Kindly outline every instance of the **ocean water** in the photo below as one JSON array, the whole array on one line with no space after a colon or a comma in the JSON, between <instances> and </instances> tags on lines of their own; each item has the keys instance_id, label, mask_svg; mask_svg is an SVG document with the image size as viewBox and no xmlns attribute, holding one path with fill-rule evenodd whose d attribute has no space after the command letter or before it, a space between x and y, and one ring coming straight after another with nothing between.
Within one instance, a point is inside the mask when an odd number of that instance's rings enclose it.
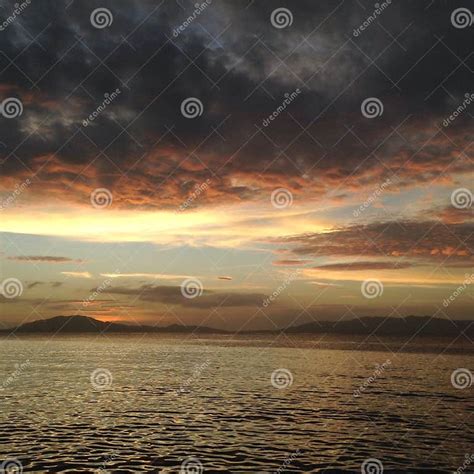
<instances>
[{"instance_id":1,"label":"ocean water","mask_svg":"<svg viewBox=\"0 0 474 474\"><path fill-rule=\"evenodd\" d=\"M396 341L379 339L372 344L335 337L303 336L260 337L132 335L94 336L0 338L0 472L17 467L24 472L153 472L193 474L204 472L371 472L452 472L465 466L464 472L474 471L474 387L466 377L474 368L473 346L458 346L448 341L419 341L404 345ZM451 379L453 372L461 368L468 369L454 382L465 388L456 388Z\"/></svg>"}]
</instances>

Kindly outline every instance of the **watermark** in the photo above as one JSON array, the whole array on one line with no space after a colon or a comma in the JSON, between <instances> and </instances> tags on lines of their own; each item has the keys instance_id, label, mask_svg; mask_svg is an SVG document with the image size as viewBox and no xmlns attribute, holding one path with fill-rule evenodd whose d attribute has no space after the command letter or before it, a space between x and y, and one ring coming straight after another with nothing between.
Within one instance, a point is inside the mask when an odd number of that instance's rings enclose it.
<instances>
[{"instance_id":1,"label":"watermark","mask_svg":"<svg viewBox=\"0 0 474 474\"><path fill-rule=\"evenodd\" d=\"M107 369L102 368L98 368L93 371L90 376L90 381L93 388L98 391L102 391L108 389L112 386L113 381L113 377L111 372Z\"/></svg>"},{"instance_id":2,"label":"watermark","mask_svg":"<svg viewBox=\"0 0 474 474\"><path fill-rule=\"evenodd\" d=\"M463 390L472 386L474 382L474 375L469 369L465 368L458 368L453 371L451 375L451 383L454 388Z\"/></svg>"},{"instance_id":3,"label":"watermark","mask_svg":"<svg viewBox=\"0 0 474 474\"><path fill-rule=\"evenodd\" d=\"M204 2L195 4L195 9L191 15L179 26L173 30L173 36L176 38L192 23L203 13L212 2L212 0L205 0Z\"/></svg>"},{"instance_id":4,"label":"watermark","mask_svg":"<svg viewBox=\"0 0 474 474\"><path fill-rule=\"evenodd\" d=\"M199 198L199 196L206 192L209 188L211 181L210 179L206 179L205 183L196 184L194 189L188 197L179 207L176 212L182 212L189 208L195 200Z\"/></svg>"},{"instance_id":5,"label":"watermark","mask_svg":"<svg viewBox=\"0 0 474 474\"><path fill-rule=\"evenodd\" d=\"M105 93L104 95L105 99L102 102L82 123L83 126L86 127L98 117L121 93L121 89L117 88L111 93Z\"/></svg>"},{"instance_id":6,"label":"watermark","mask_svg":"<svg viewBox=\"0 0 474 474\"><path fill-rule=\"evenodd\" d=\"M455 472L455 474L461 474L465 472L468 468L474 461L474 454L468 455L470 454L466 454L465 457L465 459L462 466L459 467Z\"/></svg>"},{"instance_id":7,"label":"watermark","mask_svg":"<svg viewBox=\"0 0 474 474\"><path fill-rule=\"evenodd\" d=\"M280 368L273 371L270 378L271 383L274 388L279 389L284 389L290 387L293 383L293 375L290 370L284 368Z\"/></svg>"},{"instance_id":8,"label":"watermark","mask_svg":"<svg viewBox=\"0 0 474 474\"><path fill-rule=\"evenodd\" d=\"M196 278L188 278L182 282L181 287L181 292L184 297L188 299L192 299L201 296L203 293L203 286L201 281Z\"/></svg>"},{"instance_id":9,"label":"watermark","mask_svg":"<svg viewBox=\"0 0 474 474\"><path fill-rule=\"evenodd\" d=\"M384 469L383 466L382 462L378 459L374 458L369 458L364 461L361 466L361 474L383 474Z\"/></svg>"},{"instance_id":10,"label":"watermark","mask_svg":"<svg viewBox=\"0 0 474 474\"><path fill-rule=\"evenodd\" d=\"M202 115L204 109L202 101L199 99L194 97L190 97L182 101L180 108L182 114L185 118L192 119L196 118Z\"/></svg>"},{"instance_id":11,"label":"watermark","mask_svg":"<svg viewBox=\"0 0 474 474\"><path fill-rule=\"evenodd\" d=\"M455 208L460 209L466 209L471 207L473 202L473 195L469 189L465 188L458 188L452 192L451 197L451 203Z\"/></svg>"},{"instance_id":12,"label":"watermark","mask_svg":"<svg viewBox=\"0 0 474 474\"><path fill-rule=\"evenodd\" d=\"M82 307L85 308L89 306L98 297L111 286L112 282L112 280L114 276L110 276L112 277L108 278L101 283L87 298L82 301ZM116 269L113 275L120 275L120 271Z\"/></svg>"},{"instance_id":13,"label":"watermark","mask_svg":"<svg viewBox=\"0 0 474 474\"><path fill-rule=\"evenodd\" d=\"M450 124L456 120L456 118L460 116L474 100L474 93L466 93L464 96L465 98L461 104L454 110L450 116L443 121L443 126L447 128Z\"/></svg>"},{"instance_id":14,"label":"watermark","mask_svg":"<svg viewBox=\"0 0 474 474\"><path fill-rule=\"evenodd\" d=\"M275 472L276 474L280 474L286 472L291 464L301 453L301 452L298 448L297 450L287 457L283 463Z\"/></svg>"},{"instance_id":15,"label":"watermark","mask_svg":"<svg viewBox=\"0 0 474 474\"><path fill-rule=\"evenodd\" d=\"M31 364L30 360L26 360L26 361L20 364L15 364L15 368L14 372L5 379L0 386L0 390L4 390L11 385L17 380L19 379L24 372Z\"/></svg>"},{"instance_id":16,"label":"watermark","mask_svg":"<svg viewBox=\"0 0 474 474\"><path fill-rule=\"evenodd\" d=\"M474 274L465 274L465 279L462 284L463 285L458 286L449 297L444 299L443 302L443 306L447 308L450 304L454 302L456 298L462 294L468 286L474 282Z\"/></svg>"},{"instance_id":17,"label":"watermark","mask_svg":"<svg viewBox=\"0 0 474 474\"><path fill-rule=\"evenodd\" d=\"M381 3L375 3L374 5L375 9L372 12L362 23L359 27L353 30L353 37L359 37L360 33L367 29L383 12L387 8L392 4L392 0L386 0Z\"/></svg>"},{"instance_id":18,"label":"watermark","mask_svg":"<svg viewBox=\"0 0 474 474\"><path fill-rule=\"evenodd\" d=\"M374 118L379 117L383 114L384 108L383 104L381 100L375 97L369 97L364 100L361 105L361 112L364 117L370 119Z\"/></svg>"},{"instance_id":19,"label":"watermark","mask_svg":"<svg viewBox=\"0 0 474 474\"><path fill-rule=\"evenodd\" d=\"M210 362L211 361L207 360L206 361L194 367L193 371L190 377L188 377L176 392L179 394L185 392L188 387L189 387L199 379L204 371L210 366Z\"/></svg>"},{"instance_id":20,"label":"watermark","mask_svg":"<svg viewBox=\"0 0 474 474\"><path fill-rule=\"evenodd\" d=\"M375 369L372 375L365 380L355 391L354 389L353 396L356 398L360 397L375 380L382 375L386 368L390 366L392 362L388 359L380 365L376 363Z\"/></svg>"},{"instance_id":21,"label":"watermark","mask_svg":"<svg viewBox=\"0 0 474 474\"><path fill-rule=\"evenodd\" d=\"M9 458L0 463L0 474L22 474L23 472L23 468L22 464L18 459L10 458Z\"/></svg>"},{"instance_id":22,"label":"watermark","mask_svg":"<svg viewBox=\"0 0 474 474\"><path fill-rule=\"evenodd\" d=\"M201 474L204 470L204 468L202 463L198 458L194 457L187 457L182 463L180 469L180 474Z\"/></svg>"},{"instance_id":23,"label":"watermark","mask_svg":"<svg viewBox=\"0 0 474 474\"><path fill-rule=\"evenodd\" d=\"M273 207L279 209L283 209L291 206L293 202L293 197L292 192L285 188L277 188L272 192L270 200Z\"/></svg>"},{"instance_id":24,"label":"watermark","mask_svg":"<svg viewBox=\"0 0 474 474\"><path fill-rule=\"evenodd\" d=\"M0 202L0 212L12 206L18 198L31 184L31 180L28 178L20 184L17 183L13 191L5 198Z\"/></svg>"},{"instance_id":25,"label":"watermark","mask_svg":"<svg viewBox=\"0 0 474 474\"><path fill-rule=\"evenodd\" d=\"M278 29L283 29L288 27L292 25L293 21L293 14L289 9L281 7L276 9L272 11L270 19L272 26Z\"/></svg>"},{"instance_id":26,"label":"watermark","mask_svg":"<svg viewBox=\"0 0 474 474\"><path fill-rule=\"evenodd\" d=\"M13 299L22 295L24 289L21 281L15 278L7 278L0 283L0 295L2 295L8 299Z\"/></svg>"},{"instance_id":27,"label":"watermark","mask_svg":"<svg viewBox=\"0 0 474 474\"><path fill-rule=\"evenodd\" d=\"M262 121L262 127L266 127L282 113L298 96L301 92L300 88L296 88L293 92L284 94L285 99L282 102L269 116Z\"/></svg>"},{"instance_id":28,"label":"watermark","mask_svg":"<svg viewBox=\"0 0 474 474\"><path fill-rule=\"evenodd\" d=\"M474 16L470 9L462 7L454 10L451 15L451 22L454 27L458 29L462 29L468 27L472 25L474 21Z\"/></svg>"},{"instance_id":29,"label":"watermark","mask_svg":"<svg viewBox=\"0 0 474 474\"><path fill-rule=\"evenodd\" d=\"M105 458L98 469L95 470L95 474L108 474L107 464L113 461L117 458L118 454L115 452L113 452Z\"/></svg>"},{"instance_id":30,"label":"watermark","mask_svg":"<svg viewBox=\"0 0 474 474\"><path fill-rule=\"evenodd\" d=\"M102 29L110 26L113 22L113 14L109 9L105 8L98 8L93 10L90 16L90 21L93 26L98 29Z\"/></svg>"},{"instance_id":31,"label":"watermark","mask_svg":"<svg viewBox=\"0 0 474 474\"><path fill-rule=\"evenodd\" d=\"M361 285L361 292L364 297L368 299L373 299L382 296L384 288L382 282L376 279L368 279L363 281Z\"/></svg>"},{"instance_id":32,"label":"watermark","mask_svg":"<svg viewBox=\"0 0 474 474\"><path fill-rule=\"evenodd\" d=\"M108 207L112 205L113 200L113 196L110 190L103 188L97 188L93 190L90 196L90 201L93 207L97 209L103 209Z\"/></svg>"},{"instance_id":33,"label":"watermark","mask_svg":"<svg viewBox=\"0 0 474 474\"><path fill-rule=\"evenodd\" d=\"M10 16L7 17L0 25L0 31L3 31L9 27L26 9L31 3L31 0L24 0L23 2L19 3L15 3L15 7L13 11Z\"/></svg>"},{"instance_id":34,"label":"watermark","mask_svg":"<svg viewBox=\"0 0 474 474\"><path fill-rule=\"evenodd\" d=\"M294 272L290 273L283 283L276 288L272 293L272 294L263 300L262 305L265 309L267 307L279 297L281 293L285 291L290 284L299 276L301 270L297 270Z\"/></svg>"},{"instance_id":35,"label":"watermark","mask_svg":"<svg viewBox=\"0 0 474 474\"><path fill-rule=\"evenodd\" d=\"M10 119L18 117L22 115L23 111L23 104L20 99L13 97L9 97L5 99L0 103L0 114L5 118Z\"/></svg>"},{"instance_id":36,"label":"watermark","mask_svg":"<svg viewBox=\"0 0 474 474\"><path fill-rule=\"evenodd\" d=\"M379 198L384 191L392 182L389 177L385 182L378 186L376 190L370 195L364 203L360 205L357 209L353 211L353 216L358 217Z\"/></svg>"}]
</instances>

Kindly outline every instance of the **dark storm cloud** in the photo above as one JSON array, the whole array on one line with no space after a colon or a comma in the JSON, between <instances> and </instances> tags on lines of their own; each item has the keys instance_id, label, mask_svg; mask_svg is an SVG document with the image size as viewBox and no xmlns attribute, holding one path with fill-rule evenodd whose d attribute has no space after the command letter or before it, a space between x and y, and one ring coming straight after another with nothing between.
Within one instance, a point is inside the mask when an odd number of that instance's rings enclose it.
<instances>
[{"instance_id":1,"label":"dark storm cloud","mask_svg":"<svg viewBox=\"0 0 474 474\"><path fill-rule=\"evenodd\" d=\"M107 293L135 296L142 301L153 302L192 308L233 307L239 307L261 305L265 295L256 293L222 292L207 290L203 290L202 294L193 298L186 298L183 294L180 287L170 286L162 286L144 285L138 288L118 287L111 288L106 290Z\"/></svg>"},{"instance_id":2,"label":"dark storm cloud","mask_svg":"<svg viewBox=\"0 0 474 474\"><path fill-rule=\"evenodd\" d=\"M374 223L366 225L354 225L323 233L310 233L277 239L278 243L291 244L293 252L298 255L313 256L345 256L390 257L394 258L407 257L440 263L446 266L469 267L474 263L473 253L474 241L474 224L444 224L437 221L414 222L408 221L396 221L383 223ZM334 267L332 264L320 268Z\"/></svg>"},{"instance_id":3,"label":"dark storm cloud","mask_svg":"<svg viewBox=\"0 0 474 474\"><path fill-rule=\"evenodd\" d=\"M38 179L30 190L38 195L87 203L91 188L102 186L112 189L116 206L171 207L183 202L193 185L211 178L214 184L197 205L254 199L279 185L317 197L337 190L342 182L349 191L379 182L396 173L404 186L440 179L449 167L449 173L466 171L471 164L458 153L469 145L466 112L447 130L437 130L444 118L454 110L472 84L469 30L455 29L449 21L454 4L433 3L430 7L407 0L393 3L358 37L352 34L374 8L371 3L349 2L286 2L294 17L291 27L277 30L270 23L274 2L213 2L175 38L172 32L190 16L195 8L192 2L110 1L46 1L32 3L1 35L0 96L20 97L25 108L22 117L2 121L0 160L5 189L34 173ZM366 97L377 97L384 103L384 115L372 120L362 117L359 106ZM180 104L187 96L200 98L204 109L200 118L188 119L180 114ZM96 7L106 7L113 13L113 23L106 29L93 28L89 16ZM282 113L265 128L262 122L297 88L301 91ZM83 122L104 103L104 94L121 91L97 117L84 126Z\"/></svg>"}]
</instances>

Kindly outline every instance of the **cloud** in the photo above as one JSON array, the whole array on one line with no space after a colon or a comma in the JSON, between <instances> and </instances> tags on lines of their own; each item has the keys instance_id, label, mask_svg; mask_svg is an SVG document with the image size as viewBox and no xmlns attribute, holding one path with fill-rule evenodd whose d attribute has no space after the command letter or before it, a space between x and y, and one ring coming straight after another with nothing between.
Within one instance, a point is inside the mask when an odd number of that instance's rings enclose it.
<instances>
[{"instance_id":1,"label":"cloud","mask_svg":"<svg viewBox=\"0 0 474 474\"><path fill-rule=\"evenodd\" d=\"M416 266L416 264L407 262L374 261L358 261L354 262L339 263L320 265L312 268L317 270L336 271L353 271L376 270L391 270L404 269Z\"/></svg>"},{"instance_id":2,"label":"cloud","mask_svg":"<svg viewBox=\"0 0 474 474\"><path fill-rule=\"evenodd\" d=\"M121 278L143 278L157 280L181 280L192 277L189 275L173 274L151 273L122 273L119 272L115 273L101 273L100 275L104 277L116 279Z\"/></svg>"},{"instance_id":3,"label":"cloud","mask_svg":"<svg viewBox=\"0 0 474 474\"><path fill-rule=\"evenodd\" d=\"M88 272L83 272L67 271L63 271L65 272L61 272L61 274L72 277L79 278L88 278L86 279L92 278L92 274Z\"/></svg>"},{"instance_id":4,"label":"cloud","mask_svg":"<svg viewBox=\"0 0 474 474\"><path fill-rule=\"evenodd\" d=\"M44 285L48 284L51 288L57 288L61 286L62 286L63 283L61 282L50 282L34 281L36 282L32 282L27 285L27 289L31 289L37 286Z\"/></svg>"},{"instance_id":5,"label":"cloud","mask_svg":"<svg viewBox=\"0 0 474 474\"><path fill-rule=\"evenodd\" d=\"M312 260L291 259L283 259L279 260L273 261L273 265L278 266L298 266L305 265L312 262L310 261Z\"/></svg>"},{"instance_id":6,"label":"cloud","mask_svg":"<svg viewBox=\"0 0 474 474\"><path fill-rule=\"evenodd\" d=\"M449 176L468 172L471 165L465 151L470 143L468 114L461 115L447 131L439 126L456 107L472 84L470 76L456 69L449 94L430 94L452 70L452 56L464 57L468 30L458 31L449 24L450 8L446 3L426 10L412 3L392 4L383 17L386 32L374 25L357 38L349 35L368 15L358 2L343 2L335 8L330 2L301 1L294 9L295 20L282 41L282 32L271 25L269 4L257 2L247 6L226 0L206 10L178 37L173 37L173 30L187 18L187 12L172 2L157 8L151 2L135 3L113 2L114 23L104 43L102 32L91 28L88 9L66 0L46 1L47 6L31 4L23 16L2 33L2 49L7 58L21 56L21 67L8 67L2 74L3 92L22 99L25 111L19 119L4 122L5 147L0 150L0 186L7 191L33 173L37 179L21 198L30 203L50 201L86 207L93 188L106 187L114 194L113 208L177 209L199 185L211 179L210 187L191 203L193 208L265 200L275 187L285 187L300 199L347 201L352 191L370 189L397 173L400 188L453 180ZM371 122L359 113L362 99L376 95L384 104L385 114ZM197 97L203 104L203 114L193 121L182 116L179 105L187 97ZM41 31L42 65L55 64L54 69L40 67L29 37L22 32L22 23L31 31ZM266 128L261 124L296 87L302 89L297 98ZM85 128L82 121L103 105L104 95L118 89L122 92ZM113 50L105 71L97 67L97 57L105 57ZM210 46L207 31L216 38L225 30L222 47L218 42ZM393 37L403 31L403 49L393 44ZM314 18L329 18L322 28L314 29ZM127 40L130 47L123 47L123 34L134 31ZM436 30L443 43L437 44L432 32ZM376 69L369 58L380 57ZM264 37L255 38L255 31L264 31ZM419 25L405 31L409 22ZM196 66L187 59L198 57ZM226 24L229 17L240 20Z\"/></svg>"},{"instance_id":7,"label":"cloud","mask_svg":"<svg viewBox=\"0 0 474 474\"><path fill-rule=\"evenodd\" d=\"M24 262L30 262L51 263L83 263L84 260L68 258L69 257L51 256L12 256L7 259Z\"/></svg>"},{"instance_id":8,"label":"cloud","mask_svg":"<svg viewBox=\"0 0 474 474\"><path fill-rule=\"evenodd\" d=\"M353 256L397 258L404 257L422 261L441 262L446 266L471 266L474 260L472 252L474 241L474 224L444 224L437 221L413 222L415 221L396 221L373 223L365 225L354 225L343 227L325 233L309 233L281 238L272 241L292 246L292 250L295 254L315 257L322 256Z\"/></svg>"},{"instance_id":9,"label":"cloud","mask_svg":"<svg viewBox=\"0 0 474 474\"><path fill-rule=\"evenodd\" d=\"M435 208L431 213L433 216L439 219L446 224L460 224L474 221L474 212L472 208L459 209L453 206L448 206L440 210Z\"/></svg>"},{"instance_id":10,"label":"cloud","mask_svg":"<svg viewBox=\"0 0 474 474\"><path fill-rule=\"evenodd\" d=\"M202 295L192 298L187 298L183 296L180 287L174 286L163 286L143 285L139 288L117 287L110 288L105 291L107 293L131 296L137 296L140 301L161 303L171 305L178 305L189 308L199 308L203 309L217 307L240 307L261 305L265 295L257 293L219 292L212 290L203 290Z\"/></svg>"}]
</instances>

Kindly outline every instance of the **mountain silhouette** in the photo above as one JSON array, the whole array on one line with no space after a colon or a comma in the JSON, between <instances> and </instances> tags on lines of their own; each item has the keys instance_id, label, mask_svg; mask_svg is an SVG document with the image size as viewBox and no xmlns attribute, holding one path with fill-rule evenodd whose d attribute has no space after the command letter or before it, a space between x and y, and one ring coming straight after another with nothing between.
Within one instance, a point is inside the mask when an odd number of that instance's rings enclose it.
<instances>
[{"instance_id":1,"label":"mountain silhouette","mask_svg":"<svg viewBox=\"0 0 474 474\"><path fill-rule=\"evenodd\" d=\"M1 332L38 333L87 333L120 332L126 333L135 332L175 332L219 333L224 331L202 326L186 326L175 324L165 327L158 327L142 325L129 325L120 323L108 322L103 322L90 317L79 315L74 315L70 316L58 316L48 319L38 320L24 324L14 329L4 330Z\"/></svg>"},{"instance_id":2,"label":"mountain silhouette","mask_svg":"<svg viewBox=\"0 0 474 474\"><path fill-rule=\"evenodd\" d=\"M334 334L363 335L421 337L463 336L474 337L474 321L468 320L453 320L437 318L426 316L409 316L405 318L391 317L365 317L344 321L316 321L296 326L292 326L276 330L245 331L240 334L267 333L310 334L323 333ZM230 334L234 331L227 331L204 326L190 326L175 324L163 327L140 325L130 325L112 322L104 322L87 316L77 315L70 316L58 316L26 323L15 328L0 330L0 333L104 333L149 333L164 332L171 333Z\"/></svg>"},{"instance_id":3,"label":"mountain silhouette","mask_svg":"<svg viewBox=\"0 0 474 474\"><path fill-rule=\"evenodd\" d=\"M359 335L396 336L415 336L419 337L428 336L432 337L464 335L474 337L474 321L470 320L453 320L429 317L430 316L409 316L404 318L392 317L365 317L343 321L333 322L325 321L319 322L317 321L301 325L286 328L284 332L291 333L329 333Z\"/></svg>"}]
</instances>

